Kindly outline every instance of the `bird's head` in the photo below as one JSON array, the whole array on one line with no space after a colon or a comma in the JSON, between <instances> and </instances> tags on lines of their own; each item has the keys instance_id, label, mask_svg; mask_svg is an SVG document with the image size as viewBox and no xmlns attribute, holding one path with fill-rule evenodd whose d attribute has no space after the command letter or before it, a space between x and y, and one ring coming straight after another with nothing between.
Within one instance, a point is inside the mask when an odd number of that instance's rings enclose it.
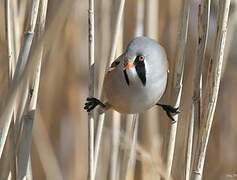
<instances>
[{"instance_id":1,"label":"bird's head","mask_svg":"<svg viewBox=\"0 0 237 180\"><path fill-rule=\"evenodd\" d=\"M146 85L147 77L149 73L153 73L153 70L155 73L156 68L162 68L163 64L161 63L164 61L159 61L159 57L163 58L165 53L164 53L163 49L158 43L151 39L146 37L141 36L134 39L129 43L127 47L125 52L123 68L126 77L126 72L129 71L134 71L134 70L144 86ZM164 69L167 68L166 66Z\"/></svg>"}]
</instances>

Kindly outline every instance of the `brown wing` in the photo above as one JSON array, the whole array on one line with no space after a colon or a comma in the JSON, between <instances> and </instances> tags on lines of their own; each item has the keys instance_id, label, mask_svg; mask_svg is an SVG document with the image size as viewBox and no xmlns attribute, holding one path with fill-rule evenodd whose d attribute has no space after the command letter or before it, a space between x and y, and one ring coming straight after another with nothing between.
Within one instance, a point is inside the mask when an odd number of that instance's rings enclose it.
<instances>
[{"instance_id":1,"label":"brown wing","mask_svg":"<svg viewBox=\"0 0 237 180\"><path fill-rule=\"evenodd\" d=\"M108 72L109 72L116 68L121 62L121 58L123 55L124 54L121 55L116 59L113 61L108 70Z\"/></svg>"},{"instance_id":2,"label":"brown wing","mask_svg":"<svg viewBox=\"0 0 237 180\"><path fill-rule=\"evenodd\" d=\"M115 69L117 65L118 66L120 62L117 58L115 61L113 61L108 70L108 72L109 72Z\"/></svg>"},{"instance_id":3,"label":"brown wing","mask_svg":"<svg viewBox=\"0 0 237 180\"><path fill-rule=\"evenodd\" d=\"M110 67L111 68L113 68L117 66L117 64L118 66L120 62L117 58L115 61L113 61Z\"/></svg>"}]
</instances>

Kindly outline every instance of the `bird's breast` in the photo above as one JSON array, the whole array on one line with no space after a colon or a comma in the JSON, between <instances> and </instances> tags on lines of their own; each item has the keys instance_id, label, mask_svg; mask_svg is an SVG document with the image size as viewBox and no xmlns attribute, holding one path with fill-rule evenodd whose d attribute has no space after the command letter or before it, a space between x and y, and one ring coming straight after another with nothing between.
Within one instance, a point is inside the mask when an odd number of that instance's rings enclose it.
<instances>
[{"instance_id":1,"label":"bird's breast","mask_svg":"<svg viewBox=\"0 0 237 180\"><path fill-rule=\"evenodd\" d=\"M119 112L131 114L135 113L139 113L144 111L150 108L156 104L159 100L163 94L165 90L167 81L167 72L157 74L160 77L153 77L148 74L147 79L146 85L144 85L136 74L134 70L126 72L129 78L129 84L126 82L123 71L120 69L116 69L110 72L105 75L104 86L104 90L105 96L108 102L113 108Z\"/></svg>"}]
</instances>

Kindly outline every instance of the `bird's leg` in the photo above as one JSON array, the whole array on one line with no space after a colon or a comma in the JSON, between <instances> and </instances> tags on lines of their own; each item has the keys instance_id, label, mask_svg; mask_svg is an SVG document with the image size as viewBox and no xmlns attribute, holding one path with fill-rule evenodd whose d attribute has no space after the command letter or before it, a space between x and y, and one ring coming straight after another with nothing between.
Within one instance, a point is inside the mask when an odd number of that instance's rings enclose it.
<instances>
[{"instance_id":1,"label":"bird's leg","mask_svg":"<svg viewBox=\"0 0 237 180\"><path fill-rule=\"evenodd\" d=\"M88 111L86 112L89 112L93 110L97 105L99 105L103 108L107 108L105 107L107 106L98 99L93 97L88 97L85 104L84 109Z\"/></svg>"},{"instance_id":2,"label":"bird's leg","mask_svg":"<svg viewBox=\"0 0 237 180\"><path fill-rule=\"evenodd\" d=\"M161 106L166 113L169 118L174 122L175 122L174 117L173 119L172 113L174 115L180 113L179 108L175 108L170 105L167 105L158 103L155 105Z\"/></svg>"}]
</instances>

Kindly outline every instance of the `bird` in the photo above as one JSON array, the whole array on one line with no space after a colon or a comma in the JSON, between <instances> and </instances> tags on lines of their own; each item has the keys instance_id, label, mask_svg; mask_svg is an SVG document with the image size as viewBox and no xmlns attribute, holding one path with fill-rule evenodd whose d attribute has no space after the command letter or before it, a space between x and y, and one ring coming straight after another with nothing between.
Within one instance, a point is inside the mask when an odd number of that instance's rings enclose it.
<instances>
[{"instance_id":1,"label":"bird","mask_svg":"<svg viewBox=\"0 0 237 180\"><path fill-rule=\"evenodd\" d=\"M169 105L159 103L160 98L162 97L166 89L168 74L168 64L166 52L160 44L151 38L144 36L139 36L131 40L122 54L118 58L113 61L111 65L107 70L105 74L103 86L103 95L105 98L105 103L94 97L88 97L85 104L84 109L88 112L92 111L96 106L100 106L102 109L106 110L111 108L121 113L128 114L134 114L143 112L156 105L161 106L170 119L175 122L173 115L180 113L179 109Z\"/></svg>"}]
</instances>

